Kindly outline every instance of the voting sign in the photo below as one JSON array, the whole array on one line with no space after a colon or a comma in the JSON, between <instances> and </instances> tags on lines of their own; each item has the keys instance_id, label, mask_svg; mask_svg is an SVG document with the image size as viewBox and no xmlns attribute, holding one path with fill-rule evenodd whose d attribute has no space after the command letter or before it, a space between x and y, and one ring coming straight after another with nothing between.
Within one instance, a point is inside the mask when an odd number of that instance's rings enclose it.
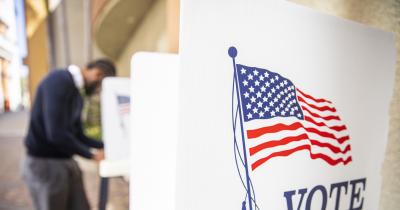
<instances>
[{"instance_id":1,"label":"voting sign","mask_svg":"<svg viewBox=\"0 0 400 210\"><path fill-rule=\"evenodd\" d=\"M199 2L182 0L181 15L181 38L180 43L181 63L179 129L177 173L177 209L183 210L212 209L272 210L369 209L378 209L383 158L388 134L389 104L392 94L396 56L393 35L364 25L318 13L310 9L282 1L270 1L260 0L216 1L206 0Z\"/></svg>"}]
</instances>

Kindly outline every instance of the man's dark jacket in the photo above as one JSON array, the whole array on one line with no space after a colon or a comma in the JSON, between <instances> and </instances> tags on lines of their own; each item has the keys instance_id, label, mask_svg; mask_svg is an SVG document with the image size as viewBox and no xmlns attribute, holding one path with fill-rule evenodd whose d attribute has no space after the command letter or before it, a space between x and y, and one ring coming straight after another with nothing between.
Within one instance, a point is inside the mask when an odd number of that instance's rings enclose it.
<instances>
[{"instance_id":1,"label":"man's dark jacket","mask_svg":"<svg viewBox=\"0 0 400 210\"><path fill-rule=\"evenodd\" d=\"M88 147L99 148L103 148L103 143L87 137L83 132L81 119L81 115L83 104L83 100L77 87L76 87L71 73L65 69L62 70L55 70L48 74L40 84L37 90L36 97L32 107L28 133L25 140L28 154L35 157L52 158L70 158L75 154L88 158L92 158L92 154Z\"/></svg>"}]
</instances>

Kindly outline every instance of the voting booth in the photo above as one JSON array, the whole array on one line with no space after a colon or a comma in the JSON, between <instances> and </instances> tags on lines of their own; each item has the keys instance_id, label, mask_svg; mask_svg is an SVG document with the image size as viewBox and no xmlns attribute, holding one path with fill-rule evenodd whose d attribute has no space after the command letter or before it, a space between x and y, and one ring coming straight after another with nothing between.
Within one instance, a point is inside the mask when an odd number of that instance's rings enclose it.
<instances>
[{"instance_id":1,"label":"voting booth","mask_svg":"<svg viewBox=\"0 0 400 210\"><path fill-rule=\"evenodd\" d=\"M130 78L110 77L105 79L102 83L101 102L102 135L105 148L104 147L105 155L105 160L100 162L100 176L107 177L129 176L130 130L130 108L131 104L130 83Z\"/></svg>"},{"instance_id":2,"label":"voting booth","mask_svg":"<svg viewBox=\"0 0 400 210\"><path fill-rule=\"evenodd\" d=\"M154 209L175 210L176 162L178 134L178 84L179 60L178 55L154 53L137 53L132 57L131 64L131 94L134 99L132 106L131 131L131 151L130 180L130 210L150 210Z\"/></svg>"}]
</instances>

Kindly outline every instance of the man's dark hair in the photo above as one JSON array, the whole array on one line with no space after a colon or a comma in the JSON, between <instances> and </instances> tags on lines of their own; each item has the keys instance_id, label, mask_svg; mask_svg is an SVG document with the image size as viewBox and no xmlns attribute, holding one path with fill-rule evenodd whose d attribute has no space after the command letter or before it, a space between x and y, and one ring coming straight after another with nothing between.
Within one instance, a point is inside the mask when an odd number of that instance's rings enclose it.
<instances>
[{"instance_id":1,"label":"man's dark hair","mask_svg":"<svg viewBox=\"0 0 400 210\"><path fill-rule=\"evenodd\" d=\"M107 76L115 76L116 74L116 69L114 64L111 60L103 58L104 59L99 59L89 62L86 67L89 70L94 68L98 68L99 70L103 71L104 75Z\"/></svg>"}]
</instances>

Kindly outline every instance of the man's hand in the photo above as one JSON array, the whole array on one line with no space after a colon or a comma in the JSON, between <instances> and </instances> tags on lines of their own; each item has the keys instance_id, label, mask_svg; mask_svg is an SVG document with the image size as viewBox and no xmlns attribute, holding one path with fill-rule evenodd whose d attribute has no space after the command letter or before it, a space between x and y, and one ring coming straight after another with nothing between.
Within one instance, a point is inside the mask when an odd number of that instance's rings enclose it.
<instances>
[{"instance_id":1,"label":"man's hand","mask_svg":"<svg viewBox=\"0 0 400 210\"><path fill-rule=\"evenodd\" d=\"M98 162L102 160L104 160L104 150L102 149L98 149L100 150L96 150L96 152L94 152L92 159Z\"/></svg>"}]
</instances>

